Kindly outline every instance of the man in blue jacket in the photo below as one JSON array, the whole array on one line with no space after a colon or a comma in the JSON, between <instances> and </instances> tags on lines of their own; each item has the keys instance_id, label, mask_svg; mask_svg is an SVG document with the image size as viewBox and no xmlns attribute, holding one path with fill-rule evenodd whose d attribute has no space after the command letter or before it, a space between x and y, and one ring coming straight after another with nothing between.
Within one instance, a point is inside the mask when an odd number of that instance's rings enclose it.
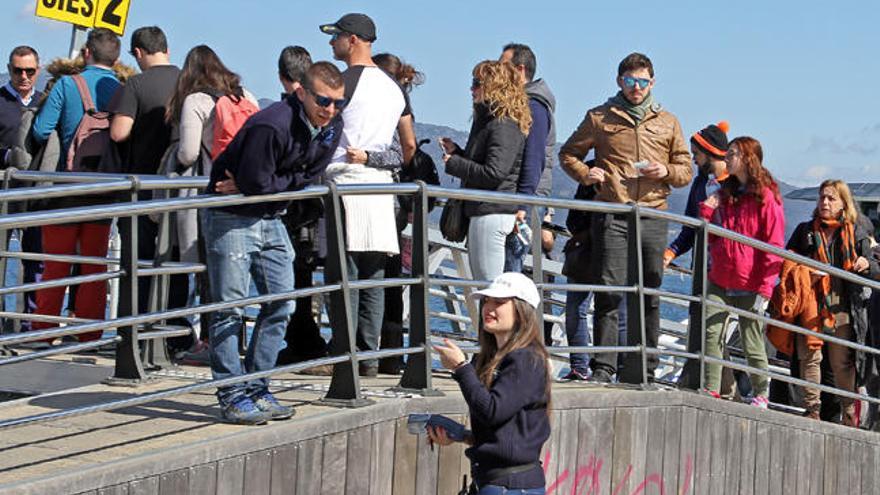
<instances>
[{"instance_id":1,"label":"man in blue jacket","mask_svg":"<svg viewBox=\"0 0 880 495\"><path fill-rule=\"evenodd\" d=\"M552 191L552 170L556 143L554 114L556 102L553 94L546 82L542 79L534 79L537 66L536 58L532 50L525 44L510 43L504 47L499 60L512 63L520 75L521 81L529 98L528 102L532 117L532 122L523 152L523 159L516 193L549 197ZM516 216L517 221L513 232L508 236L506 244L505 271L522 271L525 256L528 251L528 245L524 245L519 230L522 223L527 223L525 207L521 207ZM542 231L542 242L545 237Z\"/></svg>"},{"instance_id":2,"label":"man in blue jacket","mask_svg":"<svg viewBox=\"0 0 880 495\"><path fill-rule=\"evenodd\" d=\"M340 139L343 123L337 116L344 105L344 82L340 71L330 62L317 62L308 69L302 86L284 101L276 103L252 116L214 163L208 193L233 193L239 191L245 195L263 195L301 189L322 175ZM213 301L230 301L248 297L251 277L260 295L285 293L294 290L292 245L281 218L289 203L274 201L204 210L202 225L205 238L210 292ZM214 313L209 329L212 373L216 380L274 368L294 304L291 299L262 305L242 370L238 350L243 308L232 308ZM295 412L289 407L280 405L268 390L268 378L218 388L217 394L225 421L243 424L261 424L270 419L287 419Z\"/></svg>"}]
</instances>

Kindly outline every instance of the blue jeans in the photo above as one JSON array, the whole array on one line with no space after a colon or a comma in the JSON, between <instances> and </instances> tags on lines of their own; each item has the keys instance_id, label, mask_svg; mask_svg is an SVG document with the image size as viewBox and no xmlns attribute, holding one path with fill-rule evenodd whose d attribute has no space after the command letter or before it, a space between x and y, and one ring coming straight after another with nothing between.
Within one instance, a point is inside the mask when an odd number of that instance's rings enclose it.
<instances>
[{"instance_id":1,"label":"blue jeans","mask_svg":"<svg viewBox=\"0 0 880 495\"><path fill-rule=\"evenodd\" d=\"M588 325L588 311L592 297L592 292L578 292L568 291L566 295L565 320L566 333L569 346L586 346L591 344L591 337ZM589 371L590 354L582 353L570 353L570 365L571 369L586 375Z\"/></svg>"},{"instance_id":2,"label":"blue jeans","mask_svg":"<svg viewBox=\"0 0 880 495\"><path fill-rule=\"evenodd\" d=\"M356 326L356 346L359 351L374 351L379 349L379 343L385 307L384 299L385 295L385 289L381 288L351 290L350 299L351 311L353 322ZM385 265L389 256L386 252L347 252L347 270L349 281L380 279L384 278ZM364 366L369 367L378 366L378 359L361 361ZM344 331L341 321L339 325L333 324L334 329L340 328Z\"/></svg>"},{"instance_id":3,"label":"blue jeans","mask_svg":"<svg viewBox=\"0 0 880 495\"><path fill-rule=\"evenodd\" d=\"M519 489L510 489L496 485L487 485L480 488L477 495L543 495L546 493L545 488Z\"/></svg>"},{"instance_id":4,"label":"blue jeans","mask_svg":"<svg viewBox=\"0 0 880 495\"><path fill-rule=\"evenodd\" d=\"M515 222L515 214L493 214L471 217L469 227L467 241L470 268L473 280L490 281L504 272L505 266L506 241L507 237L513 230Z\"/></svg>"},{"instance_id":5,"label":"blue jeans","mask_svg":"<svg viewBox=\"0 0 880 495\"><path fill-rule=\"evenodd\" d=\"M289 237L281 220L277 218L262 218L237 215L218 210L205 210L202 217L202 226L205 238L207 256L206 260L212 301L229 301L248 297L252 279L259 295L275 294L292 291L294 287L292 265L294 257ZM209 331L211 350L211 366L214 379L223 379L248 373L272 369L282 345L288 322L295 305L292 300L262 304L248 347L243 371L239 354L239 337L243 324L243 308L235 308L214 312ZM217 394L220 404L225 407L246 395L251 395L268 389L268 379L260 379L219 388Z\"/></svg>"}]
</instances>

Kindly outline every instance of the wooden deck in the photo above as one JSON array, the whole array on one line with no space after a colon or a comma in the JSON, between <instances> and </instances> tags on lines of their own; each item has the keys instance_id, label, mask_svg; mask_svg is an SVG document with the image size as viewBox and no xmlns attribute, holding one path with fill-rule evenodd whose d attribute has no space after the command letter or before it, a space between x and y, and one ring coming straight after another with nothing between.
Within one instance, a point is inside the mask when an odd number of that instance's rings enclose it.
<instances>
[{"instance_id":1,"label":"wooden deck","mask_svg":"<svg viewBox=\"0 0 880 495\"><path fill-rule=\"evenodd\" d=\"M317 404L329 380L299 375L285 375L275 382L281 402L297 406L295 418L258 427L234 426L216 422L217 407L212 393L197 393L113 412L93 414L0 432L0 494L299 494L455 494L469 468L461 447L429 449L424 438L406 432L405 419L410 412L439 412L465 421L465 408L454 382L439 373L434 384L447 395L429 398L403 396L387 391L397 383L395 376L365 380L365 392L376 404L358 409L339 409ZM549 493L644 494L797 494L880 493L880 436L678 391L652 391L558 383L553 387L552 436L543 453ZM93 383L73 389L0 404L0 418L7 419L111 400L188 383L208 375L206 368L182 368L164 376L162 381L132 391ZM99 376L106 363L99 361L87 376ZM11 379L5 368L2 381Z\"/></svg>"}]
</instances>

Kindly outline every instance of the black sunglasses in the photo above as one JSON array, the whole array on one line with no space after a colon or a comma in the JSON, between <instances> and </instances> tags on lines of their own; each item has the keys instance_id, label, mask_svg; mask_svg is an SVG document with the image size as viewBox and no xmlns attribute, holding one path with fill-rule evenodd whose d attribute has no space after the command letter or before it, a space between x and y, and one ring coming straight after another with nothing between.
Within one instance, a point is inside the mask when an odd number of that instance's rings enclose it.
<instances>
[{"instance_id":1,"label":"black sunglasses","mask_svg":"<svg viewBox=\"0 0 880 495\"><path fill-rule=\"evenodd\" d=\"M26 68L14 67L10 66L9 69L11 74L25 74L29 77L33 77L36 74L37 70L36 68Z\"/></svg>"},{"instance_id":2,"label":"black sunglasses","mask_svg":"<svg viewBox=\"0 0 880 495\"><path fill-rule=\"evenodd\" d=\"M481 83L480 79L476 78L474 78L472 79L471 88L473 89L477 89L481 87Z\"/></svg>"},{"instance_id":3,"label":"black sunglasses","mask_svg":"<svg viewBox=\"0 0 880 495\"><path fill-rule=\"evenodd\" d=\"M306 88L307 91L312 94L315 102L319 107L326 108L333 104L337 110L341 110L348 104L348 100L344 98L340 99L335 99L315 93L312 89Z\"/></svg>"}]
</instances>

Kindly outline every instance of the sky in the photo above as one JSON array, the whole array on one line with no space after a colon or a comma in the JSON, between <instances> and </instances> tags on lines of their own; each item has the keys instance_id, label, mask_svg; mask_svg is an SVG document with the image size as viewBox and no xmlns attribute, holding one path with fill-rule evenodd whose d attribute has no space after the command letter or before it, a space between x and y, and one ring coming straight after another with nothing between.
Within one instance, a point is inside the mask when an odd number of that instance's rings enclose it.
<instances>
[{"instance_id":1,"label":"sky","mask_svg":"<svg viewBox=\"0 0 880 495\"><path fill-rule=\"evenodd\" d=\"M574 130L588 109L600 104L616 92L615 78L618 61L635 50L649 55L655 66L654 98L680 119L686 138L708 124L728 120L731 137L748 134L762 142L766 166L779 178L795 185L814 185L826 178L880 182L880 106L877 89L880 72L876 51L880 40L880 10L873 1L752 1L722 2L703 1L629 2L484 0L432 2L407 1L191 0L131 0L122 60L134 66L127 52L130 32L143 25L160 25L168 36L173 62L181 65L188 49L202 42L214 48L229 68L242 75L245 86L260 98L278 98L277 57L284 45L304 45L316 60L332 58L328 37L318 31L318 24L333 22L346 12L363 12L375 19L378 37L373 52L392 52L424 72L427 81L410 95L417 121L468 130L471 110L469 87L473 65L486 58L497 58L504 43L517 42L529 44L538 58L538 77L544 78L557 95L557 138L563 142ZM0 20L6 51L21 43L35 46L44 61L68 54L71 25L34 17L35 0L3 0L18 5Z\"/></svg>"}]
</instances>

